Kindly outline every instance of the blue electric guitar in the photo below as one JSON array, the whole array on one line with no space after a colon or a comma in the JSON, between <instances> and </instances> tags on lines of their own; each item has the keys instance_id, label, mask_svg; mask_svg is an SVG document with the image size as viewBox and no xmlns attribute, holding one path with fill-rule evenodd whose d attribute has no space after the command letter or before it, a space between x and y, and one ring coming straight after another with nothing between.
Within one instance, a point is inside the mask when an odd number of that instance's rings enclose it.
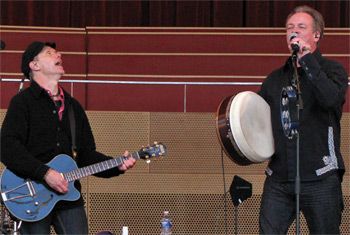
<instances>
[{"instance_id":1,"label":"blue electric guitar","mask_svg":"<svg viewBox=\"0 0 350 235\"><path fill-rule=\"evenodd\" d=\"M8 169L5 169L1 178L1 197L9 212L16 217L21 220L29 222L33 222L38 221L46 217L51 211L57 202L61 200L72 201L78 200L80 196L79 192L74 186L74 181L118 166L123 164L123 161L127 159L125 156L112 159L81 168L78 168L74 160L68 156L63 154L55 157L47 166L61 173L62 177L69 182L69 192L65 194L58 193L47 185L42 183L33 181L19 177ZM130 154L136 160L141 158L148 160L151 158L159 156L165 156L167 151L165 146L160 143L156 143L148 148L142 148L140 151Z\"/></svg>"}]
</instances>

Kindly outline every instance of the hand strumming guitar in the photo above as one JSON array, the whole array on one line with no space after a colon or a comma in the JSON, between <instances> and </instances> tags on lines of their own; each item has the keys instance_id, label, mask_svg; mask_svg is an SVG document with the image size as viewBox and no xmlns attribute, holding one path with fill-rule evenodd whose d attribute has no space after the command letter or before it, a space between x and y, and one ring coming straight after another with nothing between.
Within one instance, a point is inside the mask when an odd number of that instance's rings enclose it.
<instances>
[{"instance_id":1,"label":"hand strumming guitar","mask_svg":"<svg viewBox=\"0 0 350 235\"><path fill-rule=\"evenodd\" d=\"M69 191L68 188L68 182L64 179L60 173L50 168L44 177L44 179L49 186L58 192L59 192L63 194L67 193Z\"/></svg>"}]
</instances>

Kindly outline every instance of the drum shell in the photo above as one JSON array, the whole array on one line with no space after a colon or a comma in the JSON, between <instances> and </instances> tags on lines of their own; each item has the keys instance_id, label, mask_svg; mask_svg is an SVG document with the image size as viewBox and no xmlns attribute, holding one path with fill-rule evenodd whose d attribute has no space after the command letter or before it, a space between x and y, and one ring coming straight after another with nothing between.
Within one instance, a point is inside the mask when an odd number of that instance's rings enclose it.
<instances>
[{"instance_id":1,"label":"drum shell","mask_svg":"<svg viewBox=\"0 0 350 235\"><path fill-rule=\"evenodd\" d=\"M247 158L246 158L240 150L235 142L231 131L230 126L229 118L227 114L229 114L229 108L235 96L234 95L226 98L222 101L218 108L216 118L216 129L218 138L222 148L225 152L228 157L238 165L249 165L254 163Z\"/></svg>"},{"instance_id":2,"label":"drum shell","mask_svg":"<svg viewBox=\"0 0 350 235\"><path fill-rule=\"evenodd\" d=\"M264 162L272 156L274 152L274 146L270 113L270 108L266 102L260 96L253 92L245 91L232 96L226 97L220 104L217 111L216 122L216 130L219 141L223 149L230 159L239 165L247 165Z\"/></svg>"}]
</instances>

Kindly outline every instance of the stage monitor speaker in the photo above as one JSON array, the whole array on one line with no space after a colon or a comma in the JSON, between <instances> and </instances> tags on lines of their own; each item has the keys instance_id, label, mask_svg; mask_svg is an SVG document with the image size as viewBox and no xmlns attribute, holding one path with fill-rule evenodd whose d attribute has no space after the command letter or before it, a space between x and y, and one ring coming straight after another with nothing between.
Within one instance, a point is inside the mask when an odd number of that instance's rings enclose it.
<instances>
[{"instance_id":1,"label":"stage monitor speaker","mask_svg":"<svg viewBox=\"0 0 350 235\"><path fill-rule=\"evenodd\" d=\"M234 206L237 206L245 200L251 197L252 195L252 184L236 175L235 175L230 188L230 192L231 196Z\"/></svg>"}]
</instances>

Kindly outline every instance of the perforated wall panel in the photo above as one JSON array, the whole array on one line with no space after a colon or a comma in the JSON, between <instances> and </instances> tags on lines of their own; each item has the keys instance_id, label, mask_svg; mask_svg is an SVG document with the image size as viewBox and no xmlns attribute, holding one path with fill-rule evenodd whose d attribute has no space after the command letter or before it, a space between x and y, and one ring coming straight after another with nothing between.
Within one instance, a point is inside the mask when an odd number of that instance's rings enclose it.
<instances>
[{"instance_id":1,"label":"perforated wall panel","mask_svg":"<svg viewBox=\"0 0 350 235\"><path fill-rule=\"evenodd\" d=\"M346 174L349 175L350 175L350 113L343 113L343 115L341 121L341 151L345 164L346 170L347 170Z\"/></svg>"},{"instance_id":2,"label":"perforated wall panel","mask_svg":"<svg viewBox=\"0 0 350 235\"><path fill-rule=\"evenodd\" d=\"M265 178L264 171L266 163L243 167L235 164L224 154L221 159L221 150L215 133L215 114L211 113L151 113L149 130L150 139L163 142L168 148L168 155L160 160L151 162L148 171L140 171L139 168L146 169L143 162L138 162L135 168L118 178L108 180L89 177L89 203L88 201L90 229L92 233L104 230L109 230L118 233L123 226L128 226L131 234L159 234L159 221L163 210L169 210L172 215L174 224L174 234L226 234L224 190L228 191L234 175L240 176L253 184L253 196L238 207L237 228L239 234L258 234L258 217L263 183ZM345 207L343 218L342 229L344 235L350 221L349 214L349 178L347 175L343 184ZM235 234L235 212L229 193L226 198L227 214L227 228L228 234ZM349 132L347 125L349 116L346 112L342 121L343 131L343 145L349 140L345 138ZM301 213L300 233L308 233L306 222ZM288 234L295 234L295 222L290 228ZM344 158L349 159L349 153L343 151ZM103 221L107 221L107 227L103 226ZM223 168L225 172L225 177L223 177ZM347 147L342 146L342 151Z\"/></svg>"},{"instance_id":3,"label":"perforated wall panel","mask_svg":"<svg viewBox=\"0 0 350 235\"><path fill-rule=\"evenodd\" d=\"M151 125L151 135L162 140L168 146L169 154L165 160L166 164L158 162L150 167L151 172L174 173L184 173L188 174L205 173L220 174L224 164L226 173L233 173L240 172L240 174L264 174L265 164L258 164L242 167L234 163L224 154L222 164L222 154L220 145L216 134L215 121L215 113L151 113L152 120Z\"/></svg>"},{"instance_id":4,"label":"perforated wall panel","mask_svg":"<svg viewBox=\"0 0 350 235\"><path fill-rule=\"evenodd\" d=\"M92 176L81 180L83 188L83 195L89 223L89 233L94 234L106 230L120 234L123 226L129 226L129 234L160 234L160 218L164 210L169 210L173 220L173 234L227 234L235 234L236 221L238 234L258 234L258 217L263 184L265 179L264 171L266 163L242 167L235 164L225 155L221 156L221 149L216 136L215 123L215 113L164 113L120 112L101 112L89 111L87 112L95 137L98 150L118 158L125 150L138 151L142 144L147 144L155 140L162 142L167 146L168 154L162 159L160 158L148 164L140 159L134 168L117 178L105 179L97 178ZM253 184L253 196L238 206L236 214L229 192L224 198L224 191L228 192L233 179L236 174ZM348 234L350 221L350 179L348 170L345 176L343 185L345 209L342 216L341 234ZM349 123L350 117L349 113L345 113L342 120L342 153L349 171L349 138L350 128ZM301 213L300 228L301 234L308 234L308 229L304 218ZM295 222L289 229L288 234L295 234ZM1 124L6 110L0 110Z\"/></svg>"}]
</instances>

